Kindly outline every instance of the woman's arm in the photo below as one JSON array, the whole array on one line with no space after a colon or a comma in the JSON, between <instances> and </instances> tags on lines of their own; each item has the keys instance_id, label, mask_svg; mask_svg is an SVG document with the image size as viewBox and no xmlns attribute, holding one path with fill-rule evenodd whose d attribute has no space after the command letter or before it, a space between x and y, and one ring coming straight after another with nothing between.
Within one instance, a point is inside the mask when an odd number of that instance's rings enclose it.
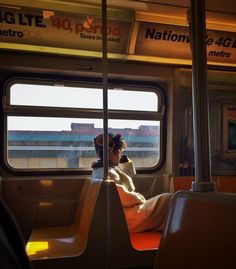
<instances>
[{"instance_id":1,"label":"woman's arm","mask_svg":"<svg viewBox=\"0 0 236 269\"><path fill-rule=\"evenodd\" d=\"M125 186L124 186L120 184L116 184L119 196L123 207L130 207L135 205L144 203L146 201L144 197L139 193L132 191L128 191Z\"/></svg>"},{"instance_id":2,"label":"woman's arm","mask_svg":"<svg viewBox=\"0 0 236 269\"><path fill-rule=\"evenodd\" d=\"M133 161L127 158L127 156L125 155L123 156L126 156L126 160L125 158L126 161L124 161L120 162L118 167L124 172L131 177L135 176L136 175L136 171Z\"/></svg>"}]
</instances>

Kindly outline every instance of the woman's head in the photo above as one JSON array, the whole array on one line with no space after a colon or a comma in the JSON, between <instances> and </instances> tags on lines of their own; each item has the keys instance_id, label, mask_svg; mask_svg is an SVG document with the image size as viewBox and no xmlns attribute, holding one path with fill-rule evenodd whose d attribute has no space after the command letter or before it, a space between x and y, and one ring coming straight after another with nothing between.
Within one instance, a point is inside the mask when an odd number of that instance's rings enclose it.
<instances>
[{"instance_id":1,"label":"woman's head","mask_svg":"<svg viewBox=\"0 0 236 269\"><path fill-rule=\"evenodd\" d=\"M124 149L128 146L127 145L125 141L121 136L122 135L118 134L115 135L111 133L108 134L109 140L108 142L109 146L109 150L108 148L109 154L109 158L110 164L114 165L118 165L123 149ZM103 160L103 134L99 134L94 140L96 153L99 158L99 159Z\"/></svg>"}]
</instances>

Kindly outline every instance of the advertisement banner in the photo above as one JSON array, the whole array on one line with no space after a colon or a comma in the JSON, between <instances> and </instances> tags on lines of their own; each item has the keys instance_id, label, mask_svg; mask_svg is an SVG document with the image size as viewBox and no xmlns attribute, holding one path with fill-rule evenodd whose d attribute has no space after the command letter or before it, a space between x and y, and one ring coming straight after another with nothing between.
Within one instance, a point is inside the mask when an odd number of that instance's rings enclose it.
<instances>
[{"instance_id":1,"label":"advertisement banner","mask_svg":"<svg viewBox=\"0 0 236 269\"><path fill-rule=\"evenodd\" d=\"M20 9L1 8L0 13L0 42L4 42L54 47L93 51L101 51L102 45L102 22L100 17L86 15L66 13L55 11L48 11L22 8ZM129 34L131 22L125 21L120 21L109 19L107 23L108 52L126 54Z\"/></svg>"},{"instance_id":2,"label":"advertisement banner","mask_svg":"<svg viewBox=\"0 0 236 269\"><path fill-rule=\"evenodd\" d=\"M139 55L154 56L167 58L184 59L191 60L190 39L189 28L182 26L153 23L141 22L138 32L135 50L135 54ZM224 32L225 31L206 30L206 37L207 57L208 61L219 62L236 63L236 33Z\"/></svg>"}]
</instances>

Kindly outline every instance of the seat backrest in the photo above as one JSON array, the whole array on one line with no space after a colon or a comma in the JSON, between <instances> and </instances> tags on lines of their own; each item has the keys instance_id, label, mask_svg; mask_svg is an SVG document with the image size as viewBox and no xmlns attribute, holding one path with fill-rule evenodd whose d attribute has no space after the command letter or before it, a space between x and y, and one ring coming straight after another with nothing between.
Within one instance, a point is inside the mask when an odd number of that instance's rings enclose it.
<instances>
[{"instance_id":1,"label":"seat backrest","mask_svg":"<svg viewBox=\"0 0 236 269\"><path fill-rule=\"evenodd\" d=\"M194 176L180 176L176 177L172 177L170 180L170 188L171 192L175 192L181 190L190 190L192 186L192 182L195 180Z\"/></svg>"},{"instance_id":2,"label":"seat backrest","mask_svg":"<svg viewBox=\"0 0 236 269\"><path fill-rule=\"evenodd\" d=\"M182 190L191 190L192 186L192 182L196 181L195 180L195 176L175 176L177 177L172 177L170 180L170 191L173 192L179 191ZM212 176L211 179L215 183L218 177L218 176Z\"/></svg>"},{"instance_id":3,"label":"seat backrest","mask_svg":"<svg viewBox=\"0 0 236 269\"><path fill-rule=\"evenodd\" d=\"M26 254L22 235L21 237L20 231L16 223L7 207L4 202L0 199L0 258L0 268L9 269L30 269L31 265Z\"/></svg>"},{"instance_id":4,"label":"seat backrest","mask_svg":"<svg viewBox=\"0 0 236 269\"><path fill-rule=\"evenodd\" d=\"M223 192L236 193L236 176L217 176L216 179L217 190L221 192Z\"/></svg>"},{"instance_id":5,"label":"seat backrest","mask_svg":"<svg viewBox=\"0 0 236 269\"><path fill-rule=\"evenodd\" d=\"M181 191L174 194L170 205L165 227L162 234L159 251L154 268L159 269L171 269L175 268L188 269L211 268L217 269L228 268L234 268L236 263L235 253L236 249L236 195L232 194L218 193L199 193L188 191Z\"/></svg>"}]
</instances>

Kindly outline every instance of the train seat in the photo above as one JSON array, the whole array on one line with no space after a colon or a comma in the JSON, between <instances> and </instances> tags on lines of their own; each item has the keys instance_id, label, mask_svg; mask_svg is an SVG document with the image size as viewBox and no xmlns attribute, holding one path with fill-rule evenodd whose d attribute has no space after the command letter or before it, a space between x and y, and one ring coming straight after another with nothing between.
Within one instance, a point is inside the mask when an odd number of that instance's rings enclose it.
<instances>
[{"instance_id":1,"label":"train seat","mask_svg":"<svg viewBox=\"0 0 236 269\"><path fill-rule=\"evenodd\" d=\"M110 197L111 227L111 268L151 268L153 267L158 245L158 242L160 234L157 232L129 233L124 213L117 190L115 183L112 181L110 184Z\"/></svg>"},{"instance_id":2,"label":"train seat","mask_svg":"<svg viewBox=\"0 0 236 269\"><path fill-rule=\"evenodd\" d=\"M236 176L217 176L216 179L216 184L217 190L221 192L236 193Z\"/></svg>"},{"instance_id":3,"label":"train seat","mask_svg":"<svg viewBox=\"0 0 236 269\"><path fill-rule=\"evenodd\" d=\"M147 250L158 249L159 247L161 237L161 233L157 231L146 231L148 232L130 233L130 237L131 243L134 249L140 250Z\"/></svg>"},{"instance_id":4,"label":"train seat","mask_svg":"<svg viewBox=\"0 0 236 269\"><path fill-rule=\"evenodd\" d=\"M165 227L162 234L159 251L156 261L154 269L169 269L175 268L188 269L211 268L218 269L235 267L236 225L236 195L216 192L200 193L202 192L180 191L173 196L170 206Z\"/></svg>"},{"instance_id":5,"label":"train seat","mask_svg":"<svg viewBox=\"0 0 236 269\"><path fill-rule=\"evenodd\" d=\"M215 182L217 191L222 192L232 193L236 193L236 176L232 175L233 176L227 175L223 175L225 176L212 176L212 180ZM190 190L191 188L192 181L194 181L194 176L179 176L175 177L172 177L170 180L170 188L171 192L175 192L181 190Z\"/></svg>"},{"instance_id":6,"label":"train seat","mask_svg":"<svg viewBox=\"0 0 236 269\"><path fill-rule=\"evenodd\" d=\"M152 268L155 260L156 250L153 248L154 244L152 241L152 249L141 251L132 246L129 233L124 214L115 183L112 181L106 181L91 179L84 196L83 206L80 210L82 216L78 217L77 226L77 233L65 234L65 227L53 227L39 229L33 232L29 243L39 243L39 247L46 243L41 250L37 249L31 248L32 251L30 256L34 269L53 268L59 268L63 264L72 269L75 268L93 269L95 263L98 268L107 268L107 257L110 256L110 263L112 268L132 268L137 267ZM103 240L109 237L112 240ZM108 196L110 203L107 203ZM111 221L107 222L108 218Z\"/></svg>"},{"instance_id":7,"label":"train seat","mask_svg":"<svg viewBox=\"0 0 236 269\"><path fill-rule=\"evenodd\" d=\"M171 192L175 192L179 190L189 190L191 189L191 185L194 180L194 176L181 176L177 177L172 177L170 180L170 190Z\"/></svg>"},{"instance_id":8,"label":"train seat","mask_svg":"<svg viewBox=\"0 0 236 269\"><path fill-rule=\"evenodd\" d=\"M195 179L195 177L193 176L178 176L176 177L172 177L170 180L170 191L174 193L175 192L181 190L190 190L192 187L192 183ZM216 176L212 176L213 177L211 177L214 183L215 181L217 186L217 178L220 178Z\"/></svg>"},{"instance_id":9,"label":"train seat","mask_svg":"<svg viewBox=\"0 0 236 269\"><path fill-rule=\"evenodd\" d=\"M32 233L29 241L27 245L27 251L29 256L32 261L42 259L46 257L51 258L55 258L65 256L70 256L79 255L83 252L86 245L87 240L90 226L92 219L93 212L95 207L97 195L98 195L101 181L92 180L92 181L88 178L84 178L83 189L80 194L80 197L78 197L78 204L73 223L71 225L35 228Z\"/></svg>"},{"instance_id":10,"label":"train seat","mask_svg":"<svg viewBox=\"0 0 236 269\"><path fill-rule=\"evenodd\" d=\"M0 268L9 269L31 269L32 267L26 254L25 249L23 238L21 235L20 230L14 219L12 215L5 204L1 199L0 202L0 258Z\"/></svg>"}]
</instances>

